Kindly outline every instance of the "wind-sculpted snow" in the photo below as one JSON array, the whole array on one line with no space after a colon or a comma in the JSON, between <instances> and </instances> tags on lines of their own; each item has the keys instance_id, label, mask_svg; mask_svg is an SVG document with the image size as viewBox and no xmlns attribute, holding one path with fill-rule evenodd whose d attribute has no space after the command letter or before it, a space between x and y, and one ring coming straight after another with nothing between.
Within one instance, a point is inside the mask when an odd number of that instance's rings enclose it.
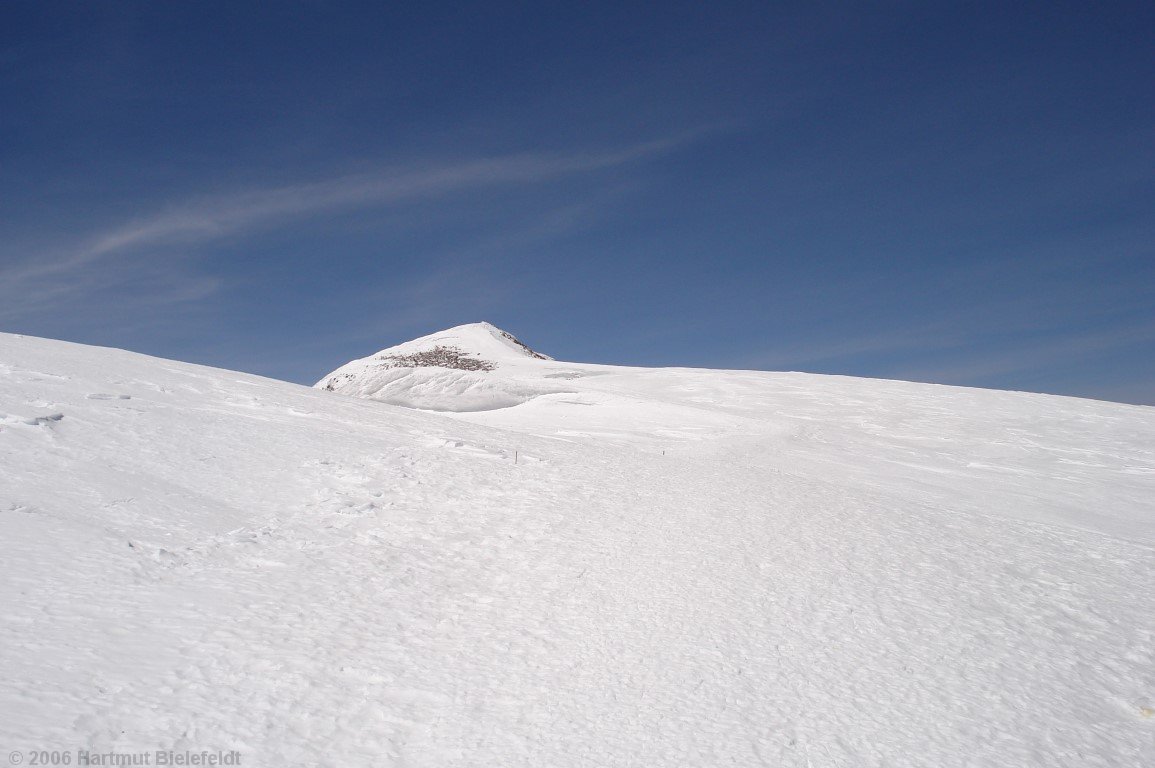
<instances>
[{"instance_id":1,"label":"wind-sculpted snow","mask_svg":"<svg viewBox=\"0 0 1155 768\"><path fill-rule=\"evenodd\" d=\"M381 402L427 410L453 412L482 411L513 407L544 395L568 392L565 387L549 383L489 377L483 373L442 368L443 367L385 367L364 371L361 375L324 387L330 391L373 399Z\"/></svg>"},{"instance_id":2,"label":"wind-sculpted snow","mask_svg":"<svg viewBox=\"0 0 1155 768\"><path fill-rule=\"evenodd\" d=\"M244 766L1103 766L1155 765L1155 456L1155 409L1051 397L797 374L629 369L556 362L490 347L493 372L421 366L388 369L373 396L407 394L415 407L474 397L488 409L439 414L116 351L0 334L0 755L44 749L129 754L147 750L238 751ZM477 353L468 326L433 342ZM498 408L499 393L522 392L520 403Z\"/></svg>"}]
</instances>

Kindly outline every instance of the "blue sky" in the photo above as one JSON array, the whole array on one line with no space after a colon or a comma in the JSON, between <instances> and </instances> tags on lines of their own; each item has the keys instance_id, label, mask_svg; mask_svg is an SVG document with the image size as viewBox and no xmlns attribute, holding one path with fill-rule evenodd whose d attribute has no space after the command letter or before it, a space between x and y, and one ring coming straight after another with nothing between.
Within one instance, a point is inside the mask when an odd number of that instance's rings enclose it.
<instances>
[{"instance_id":1,"label":"blue sky","mask_svg":"<svg viewBox=\"0 0 1155 768\"><path fill-rule=\"evenodd\" d=\"M557 358L606 363L798 370L1048 392L1155 405L1155 8L1149 3L325 3L59 3L8 1L0 11L0 330L113 346L310 383L347 360L447 326L487 319Z\"/></svg>"}]
</instances>

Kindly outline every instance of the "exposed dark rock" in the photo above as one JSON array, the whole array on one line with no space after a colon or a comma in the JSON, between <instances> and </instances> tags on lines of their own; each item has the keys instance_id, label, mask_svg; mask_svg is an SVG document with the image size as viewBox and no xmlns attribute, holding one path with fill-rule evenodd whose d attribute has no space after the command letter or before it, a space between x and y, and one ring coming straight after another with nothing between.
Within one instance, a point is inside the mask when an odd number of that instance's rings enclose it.
<instances>
[{"instance_id":1,"label":"exposed dark rock","mask_svg":"<svg viewBox=\"0 0 1155 768\"><path fill-rule=\"evenodd\" d=\"M547 360L552 359L547 356L540 353L532 349L508 332L503 331L499 331L503 337L517 345L525 351L530 356L537 359Z\"/></svg>"},{"instance_id":2,"label":"exposed dark rock","mask_svg":"<svg viewBox=\"0 0 1155 768\"><path fill-rule=\"evenodd\" d=\"M490 371L495 369L494 364L475 357L471 357L458 347L438 345L429 350L406 354L392 354L378 356L377 360L386 363L386 367L441 367L461 370L480 371Z\"/></svg>"}]
</instances>

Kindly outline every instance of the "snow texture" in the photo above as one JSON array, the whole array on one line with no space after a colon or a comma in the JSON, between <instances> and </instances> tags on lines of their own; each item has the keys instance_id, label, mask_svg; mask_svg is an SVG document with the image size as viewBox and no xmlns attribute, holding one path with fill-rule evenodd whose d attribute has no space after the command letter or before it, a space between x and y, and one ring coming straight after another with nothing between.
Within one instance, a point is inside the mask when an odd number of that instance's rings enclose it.
<instances>
[{"instance_id":1,"label":"snow texture","mask_svg":"<svg viewBox=\"0 0 1155 768\"><path fill-rule=\"evenodd\" d=\"M551 361L481 323L453 329L348 364L311 389L237 373L54 341L0 334L0 755L15 750L238 750L244 766L1148 766L1155 757L1155 409L1058 397L791 373L625 368ZM471 369L422 363L439 346L491 367Z\"/></svg>"}]
</instances>

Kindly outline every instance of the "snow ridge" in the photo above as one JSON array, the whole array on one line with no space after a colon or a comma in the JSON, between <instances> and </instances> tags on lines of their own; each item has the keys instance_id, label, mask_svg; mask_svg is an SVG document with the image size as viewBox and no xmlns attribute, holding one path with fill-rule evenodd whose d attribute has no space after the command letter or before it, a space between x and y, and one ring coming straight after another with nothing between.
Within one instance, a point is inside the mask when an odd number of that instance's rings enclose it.
<instances>
[{"instance_id":1,"label":"snow ridge","mask_svg":"<svg viewBox=\"0 0 1155 768\"><path fill-rule=\"evenodd\" d=\"M553 359L532 349L510 333L503 331L492 326L490 327L499 332L501 336L519 347L530 357L541 360L551 360ZM487 322L482 325L489 325Z\"/></svg>"}]
</instances>

